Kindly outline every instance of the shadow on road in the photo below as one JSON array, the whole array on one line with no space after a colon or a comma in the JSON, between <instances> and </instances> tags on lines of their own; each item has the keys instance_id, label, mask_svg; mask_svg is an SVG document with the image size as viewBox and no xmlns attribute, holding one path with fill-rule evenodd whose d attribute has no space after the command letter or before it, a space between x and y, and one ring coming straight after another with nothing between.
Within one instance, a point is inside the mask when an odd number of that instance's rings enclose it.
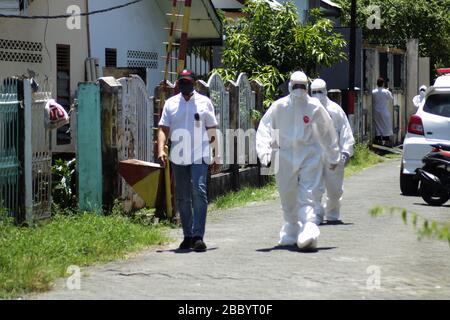
<instances>
[{"instance_id":1,"label":"shadow on road","mask_svg":"<svg viewBox=\"0 0 450 320\"><path fill-rule=\"evenodd\" d=\"M345 222L336 224L328 223L322 223L321 222L320 227L329 226L341 226L354 225L354 223L343 223Z\"/></svg>"},{"instance_id":2,"label":"shadow on road","mask_svg":"<svg viewBox=\"0 0 450 320\"><path fill-rule=\"evenodd\" d=\"M209 248L205 251L201 251L197 252L195 250L191 249L178 249L162 250L158 250L155 252L160 253L168 253L170 252L179 254L194 253L204 253L210 251L216 250L219 248L217 247L211 247L213 248Z\"/></svg>"},{"instance_id":3,"label":"shadow on road","mask_svg":"<svg viewBox=\"0 0 450 320\"><path fill-rule=\"evenodd\" d=\"M440 207L438 206L432 206L426 203L414 203L414 205L428 207L433 207L435 208ZM450 205L444 205L440 206L441 207L446 208L450 208Z\"/></svg>"},{"instance_id":4,"label":"shadow on road","mask_svg":"<svg viewBox=\"0 0 450 320\"><path fill-rule=\"evenodd\" d=\"M309 249L305 250L300 249L296 246L274 246L276 247L268 248L258 249L255 251L260 252L264 252L264 253L273 251L278 250L284 250L293 252L306 253L315 253L324 250L330 250L338 248L336 247L319 247L313 250Z\"/></svg>"}]
</instances>

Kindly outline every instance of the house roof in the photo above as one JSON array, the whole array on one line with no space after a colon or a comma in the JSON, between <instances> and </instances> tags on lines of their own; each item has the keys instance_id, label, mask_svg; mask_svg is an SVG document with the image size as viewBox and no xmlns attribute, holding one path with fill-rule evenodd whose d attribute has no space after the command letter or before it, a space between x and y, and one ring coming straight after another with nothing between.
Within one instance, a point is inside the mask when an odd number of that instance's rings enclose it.
<instances>
[{"instance_id":1,"label":"house roof","mask_svg":"<svg viewBox=\"0 0 450 320\"><path fill-rule=\"evenodd\" d=\"M212 0L212 2L215 8L226 10L231 9L231 10L242 9L244 6L244 1L242 0Z\"/></svg>"},{"instance_id":2,"label":"house roof","mask_svg":"<svg viewBox=\"0 0 450 320\"><path fill-rule=\"evenodd\" d=\"M211 0L196 0L192 2L190 13L190 19L188 37L189 42L200 42L206 44L210 44L221 43L222 39L222 26ZM172 9L171 5L172 1L162 0L156 0L163 13L171 13ZM166 16L166 20L170 21L170 16ZM180 26L182 18L178 21Z\"/></svg>"},{"instance_id":3,"label":"house roof","mask_svg":"<svg viewBox=\"0 0 450 320\"><path fill-rule=\"evenodd\" d=\"M328 0L321 0L322 3L324 3L329 6L332 7L339 9L342 9L341 6L340 6L332 1Z\"/></svg>"}]
</instances>

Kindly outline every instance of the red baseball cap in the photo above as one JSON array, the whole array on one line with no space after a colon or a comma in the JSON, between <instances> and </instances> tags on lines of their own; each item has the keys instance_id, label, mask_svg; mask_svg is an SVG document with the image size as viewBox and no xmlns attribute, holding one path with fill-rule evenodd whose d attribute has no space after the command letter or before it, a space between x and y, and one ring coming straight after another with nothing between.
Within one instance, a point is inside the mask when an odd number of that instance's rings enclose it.
<instances>
[{"instance_id":1,"label":"red baseball cap","mask_svg":"<svg viewBox=\"0 0 450 320\"><path fill-rule=\"evenodd\" d=\"M178 80L182 80L195 81L195 74L190 70L184 69L186 70L181 71L179 74Z\"/></svg>"}]
</instances>

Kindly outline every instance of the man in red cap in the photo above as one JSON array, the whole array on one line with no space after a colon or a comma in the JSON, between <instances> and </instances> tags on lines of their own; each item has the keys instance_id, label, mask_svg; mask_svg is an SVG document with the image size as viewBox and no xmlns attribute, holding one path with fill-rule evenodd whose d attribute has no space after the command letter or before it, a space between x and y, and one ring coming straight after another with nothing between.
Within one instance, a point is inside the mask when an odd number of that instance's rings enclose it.
<instances>
[{"instance_id":1,"label":"man in red cap","mask_svg":"<svg viewBox=\"0 0 450 320\"><path fill-rule=\"evenodd\" d=\"M208 166L211 162L211 156L210 145L213 140L217 142L216 128L218 124L215 116L213 104L209 98L194 91L195 75L191 70L183 70L179 75L177 83L180 93L168 99L165 103L159 124L158 137L158 159L165 166L169 158L164 150L168 138L170 137L171 143L170 161L172 165L175 181L175 189L177 205L183 227L184 239L178 248L183 249L193 249L197 251L206 251L206 245L203 240L205 229L207 209L207 180ZM214 163L221 161L216 151Z\"/></svg>"}]
</instances>

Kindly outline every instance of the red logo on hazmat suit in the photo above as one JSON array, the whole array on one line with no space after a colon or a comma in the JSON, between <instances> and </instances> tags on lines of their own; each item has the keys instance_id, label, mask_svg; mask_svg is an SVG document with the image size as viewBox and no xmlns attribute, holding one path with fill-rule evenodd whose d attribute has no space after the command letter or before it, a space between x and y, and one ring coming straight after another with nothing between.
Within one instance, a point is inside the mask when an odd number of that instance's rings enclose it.
<instances>
[{"instance_id":1,"label":"red logo on hazmat suit","mask_svg":"<svg viewBox=\"0 0 450 320\"><path fill-rule=\"evenodd\" d=\"M310 122L310 118L308 116L304 116L303 120L305 124L308 124Z\"/></svg>"}]
</instances>

